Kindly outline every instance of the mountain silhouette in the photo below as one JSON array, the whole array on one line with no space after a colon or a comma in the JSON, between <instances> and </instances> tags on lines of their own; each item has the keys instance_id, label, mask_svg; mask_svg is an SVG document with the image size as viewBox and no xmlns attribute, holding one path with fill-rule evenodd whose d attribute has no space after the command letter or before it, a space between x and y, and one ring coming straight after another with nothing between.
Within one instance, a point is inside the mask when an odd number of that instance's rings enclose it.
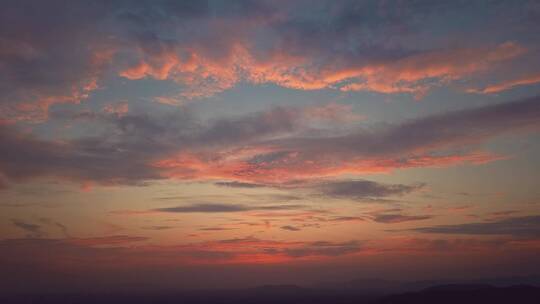
<instances>
[{"instance_id":1,"label":"mountain silhouette","mask_svg":"<svg viewBox=\"0 0 540 304\"><path fill-rule=\"evenodd\" d=\"M472 303L492 304L503 303L536 304L540 303L540 287L521 285L506 287L497 287L481 284L453 284L433 286L420 291L380 296L366 294L360 291L305 288L292 285L265 286L247 289L225 290L203 290L178 293L160 294L51 294L0 296L0 303L19 304L92 304L96 303L105 304L175 304L179 303L200 304L294 304L407 304L436 303L440 304L453 303L465 304Z\"/></svg>"}]
</instances>

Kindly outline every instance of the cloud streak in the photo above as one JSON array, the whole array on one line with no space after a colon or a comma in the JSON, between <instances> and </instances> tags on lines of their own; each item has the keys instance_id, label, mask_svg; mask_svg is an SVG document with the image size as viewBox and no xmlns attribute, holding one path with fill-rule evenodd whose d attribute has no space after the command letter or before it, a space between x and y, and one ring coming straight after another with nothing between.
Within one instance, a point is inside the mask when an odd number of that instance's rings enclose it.
<instances>
[{"instance_id":1,"label":"cloud streak","mask_svg":"<svg viewBox=\"0 0 540 304\"><path fill-rule=\"evenodd\" d=\"M540 237L540 216L531 215L533 216L505 218L498 220L486 222L460 224L454 225L444 225L428 227L420 227L412 230L423 233L450 234L481 235L508 235L518 237L531 237L536 238Z\"/></svg>"},{"instance_id":2,"label":"cloud streak","mask_svg":"<svg viewBox=\"0 0 540 304\"><path fill-rule=\"evenodd\" d=\"M433 216L429 215L412 215L392 214L378 214L374 216L373 220L376 222L389 224L406 222L415 221L425 220L433 218Z\"/></svg>"},{"instance_id":3,"label":"cloud streak","mask_svg":"<svg viewBox=\"0 0 540 304\"><path fill-rule=\"evenodd\" d=\"M12 219L11 222L14 226L21 229L26 232L28 237L37 238L44 236L44 231L43 233L42 228L40 225L29 223L16 219Z\"/></svg>"},{"instance_id":4,"label":"cloud streak","mask_svg":"<svg viewBox=\"0 0 540 304\"><path fill-rule=\"evenodd\" d=\"M264 210L268 211L281 210L295 210L305 208L305 206L301 205L286 205L260 206L254 205L232 204L206 203L200 203L184 206L170 207L153 209L152 211L162 212L177 213L223 213L236 212L257 211Z\"/></svg>"},{"instance_id":5,"label":"cloud streak","mask_svg":"<svg viewBox=\"0 0 540 304\"><path fill-rule=\"evenodd\" d=\"M529 75L523 76L519 78L506 80L506 81L494 84L489 85L481 89L469 89L468 91L472 93L487 94L499 93L500 92L512 89L519 86L523 86L531 84L535 84L540 83L540 74L533 74Z\"/></svg>"},{"instance_id":6,"label":"cloud streak","mask_svg":"<svg viewBox=\"0 0 540 304\"><path fill-rule=\"evenodd\" d=\"M336 181L324 182L316 185L311 188L319 189L322 195L332 197L338 198L355 199L359 200L364 199L372 199L395 196L399 197L412 192L419 190L424 187L424 184L413 185L391 184L384 184L366 180L346 180L344 181Z\"/></svg>"}]
</instances>

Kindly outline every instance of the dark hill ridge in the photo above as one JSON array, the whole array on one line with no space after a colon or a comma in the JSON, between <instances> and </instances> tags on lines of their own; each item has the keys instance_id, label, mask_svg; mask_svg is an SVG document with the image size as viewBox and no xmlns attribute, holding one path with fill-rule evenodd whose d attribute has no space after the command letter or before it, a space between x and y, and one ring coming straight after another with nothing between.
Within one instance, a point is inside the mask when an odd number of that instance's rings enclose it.
<instances>
[{"instance_id":1,"label":"dark hill ridge","mask_svg":"<svg viewBox=\"0 0 540 304\"><path fill-rule=\"evenodd\" d=\"M382 304L436 303L438 304L453 303L465 304L470 303L504 303L535 304L540 303L540 287L521 285L506 287L495 287L487 285L468 285L458 284L450 285L435 286L416 292L412 292L386 296L368 296L357 292L302 288L295 286L266 286L248 289L228 290L216 290L196 291L172 294L147 294L143 295L123 294L118 295L106 294L93 295L87 294L64 294L4 296L0 296L0 303L13 304L92 304L96 303L105 304L176 304L180 303L195 304L269 304L273 303L280 304Z\"/></svg>"},{"instance_id":2,"label":"dark hill ridge","mask_svg":"<svg viewBox=\"0 0 540 304\"><path fill-rule=\"evenodd\" d=\"M382 304L402 304L435 303L442 304L469 303L494 304L503 303L536 304L540 303L540 288L532 286L527 286L523 285L506 287L502 288L484 285L445 285L428 288L419 292L415 292L390 296L384 298L376 302Z\"/></svg>"},{"instance_id":3,"label":"dark hill ridge","mask_svg":"<svg viewBox=\"0 0 540 304\"><path fill-rule=\"evenodd\" d=\"M388 294L394 294L407 292L420 291L435 286L454 286L459 285L466 286L485 285L483 286L506 287L516 285L527 285L540 287L540 275L532 275L530 276L502 277L496 278L484 278L464 280L447 279L435 280L411 281L404 281L364 278L351 280L343 282L327 282L314 285L313 288L318 289L327 289L342 290L357 291L370 294L377 294L381 295Z\"/></svg>"}]
</instances>

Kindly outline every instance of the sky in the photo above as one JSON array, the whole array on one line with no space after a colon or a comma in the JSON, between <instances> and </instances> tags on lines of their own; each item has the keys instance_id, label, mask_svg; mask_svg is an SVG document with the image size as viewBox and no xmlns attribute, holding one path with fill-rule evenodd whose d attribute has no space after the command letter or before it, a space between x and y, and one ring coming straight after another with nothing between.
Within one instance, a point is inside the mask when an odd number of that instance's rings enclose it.
<instances>
[{"instance_id":1,"label":"sky","mask_svg":"<svg viewBox=\"0 0 540 304\"><path fill-rule=\"evenodd\" d=\"M1 290L24 292L75 290L100 291L223 288L269 284L315 284L365 278L412 280L532 275L540 273L540 2L536 1L150 1L46 1L8 0L0 2L0 266Z\"/></svg>"}]
</instances>

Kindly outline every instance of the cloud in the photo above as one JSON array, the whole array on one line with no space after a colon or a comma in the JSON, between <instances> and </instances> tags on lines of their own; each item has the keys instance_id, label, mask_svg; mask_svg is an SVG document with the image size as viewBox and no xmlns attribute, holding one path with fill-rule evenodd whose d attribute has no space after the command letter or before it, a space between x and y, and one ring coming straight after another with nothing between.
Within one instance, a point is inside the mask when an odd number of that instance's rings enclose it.
<instances>
[{"instance_id":1,"label":"cloud","mask_svg":"<svg viewBox=\"0 0 540 304\"><path fill-rule=\"evenodd\" d=\"M385 172L400 168L435 167L442 167L464 163L481 164L500 159L506 158L486 152L474 151L471 147L476 147L499 135L533 132L539 128L540 104L538 97L534 97L510 102L438 114L372 129L352 129L346 135L299 136L293 135L276 139L252 142L250 146L231 152L210 155L187 153L181 153L155 163L165 174L172 178L187 179L210 177L254 183L275 184L289 183L297 180L339 176L345 174L353 174Z\"/></svg>"},{"instance_id":2,"label":"cloud","mask_svg":"<svg viewBox=\"0 0 540 304\"><path fill-rule=\"evenodd\" d=\"M463 48L444 50L435 49L428 51L412 51L397 57L382 58L372 59L370 54L359 54L355 56L347 56L340 54L334 57L320 58L320 54L310 54L302 50L303 55L295 55L286 50L268 50L267 55L271 60L260 58L253 54L258 51L250 48L249 42L236 40L236 44L230 46L230 53L218 59L203 60L198 53L188 51L188 68L182 64L184 53L183 46L162 43L163 52L156 54L152 60L155 65L144 59L137 65L121 72L120 75L129 79L138 79L149 77L162 80L169 79L188 85L190 89L180 94L178 98L195 98L206 97L231 88L243 79L256 84L273 83L284 87L303 90L332 89L336 88L343 91L372 91L386 94L407 93L422 97L432 87L464 78L472 74L487 70L492 66L523 54L526 50L521 46L512 42L506 42L498 45L473 48ZM209 78L214 78L215 82L210 84Z\"/></svg>"},{"instance_id":3,"label":"cloud","mask_svg":"<svg viewBox=\"0 0 540 304\"><path fill-rule=\"evenodd\" d=\"M258 184L241 182L235 181L231 181L233 182L221 182L213 183L218 186L219 186L235 188L257 188L264 187L266 186Z\"/></svg>"},{"instance_id":4,"label":"cloud","mask_svg":"<svg viewBox=\"0 0 540 304\"><path fill-rule=\"evenodd\" d=\"M90 93L98 88L106 65L112 59L111 43L103 39L95 26L110 16L104 3L96 4L53 1L45 5L40 3L10 1L4 3L0 18L0 39L2 46L0 50L0 119L8 121L42 121L47 118L49 106L60 103L78 103L87 98Z\"/></svg>"},{"instance_id":5,"label":"cloud","mask_svg":"<svg viewBox=\"0 0 540 304\"><path fill-rule=\"evenodd\" d=\"M538 248L538 240L529 239L527 240L504 237L483 239L484 238L446 238L440 239L405 237L397 237L395 238L369 241L370 246L377 248L382 251L390 250L395 252L410 253L438 254L467 255L474 252L482 252L488 254L488 256L493 257L494 252L511 251L519 252L528 251L535 252Z\"/></svg>"},{"instance_id":6,"label":"cloud","mask_svg":"<svg viewBox=\"0 0 540 304\"><path fill-rule=\"evenodd\" d=\"M365 90L386 93L411 93L421 97L430 88L444 82L459 79L486 69L497 62L507 60L525 53L524 48L511 42L506 42L492 48L437 50L415 54L386 63L363 67L357 70L338 71L337 75L344 75L345 79L360 79L343 86L341 90Z\"/></svg>"},{"instance_id":7,"label":"cloud","mask_svg":"<svg viewBox=\"0 0 540 304\"><path fill-rule=\"evenodd\" d=\"M399 223L403 222L414 221L425 220L433 218L433 216L429 215L412 215L392 214L378 214L374 216L373 220L376 222L381 223L385 223L389 224L394 223Z\"/></svg>"},{"instance_id":8,"label":"cloud","mask_svg":"<svg viewBox=\"0 0 540 304\"><path fill-rule=\"evenodd\" d=\"M115 185L120 184L136 185L155 180L171 178L185 180L224 180L228 183L233 182L271 186L291 184L299 180L315 180L326 177L337 177L346 174L385 172L400 168L441 167L464 163L481 164L506 157L473 149L499 135L533 132L539 128L540 104L538 96L510 102L443 113L371 129L351 128L346 134L327 132L323 134L303 136L298 121L298 108L276 108L227 120L223 119L205 124L197 123L196 119L181 110L164 117L128 114L120 116L101 113L95 119L107 122L110 129L101 135L61 141L44 140L0 124L0 172L8 182L19 182L38 177L53 177L85 184ZM401 186L393 190L398 192L409 188ZM382 189L365 189L373 192Z\"/></svg>"},{"instance_id":9,"label":"cloud","mask_svg":"<svg viewBox=\"0 0 540 304\"><path fill-rule=\"evenodd\" d=\"M359 200L364 199L370 199L394 196L402 196L418 190L424 187L424 184L411 185L395 184L384 184L366 180L345 180L343 181L332 181L320 183L312 187L312 188L320 191L323 195L338 198L355 199Z\"/></svg>"},{"instance_id":10,"label":"cloud","mask_svg":"<svg viewBox=\"0 0 540 304\"><path fill-rule=\"evenodd\" d=\"M294 210L303 208L306 206L298 205L289 205L261 206L253 205L231 204L207 203L200 203L184 206L171 207L163 208L158 208L151 210L159 212L182 213L216 213L237 212L241 212L259 210Z\"/></svg>"},{"instance_id":11,"label":"cloud","mask_svg":"<svg viewBox=\"0 0 540 304\"><path fill-rule=\"evenodd\" d=\"M236 204L194 204L196 205L161 208L153 209L156 211L162 212L183 213L201 212L205 213L224 212L237 212L249 210L247 206Z\"/></svg>"},{"instance_id":12,"label":"cloud","mask_svg":"<svg viewBox=\"0 0 540 304\"><path fill-rule=\"evenodd\" d=\"M293 231L300 231L301 229L297 227L288 225L283 226L279 227L284 230Z\"/></svg>"},{"instance_id":13,"label":"cloud","mask_svg":"<svg viewBox=\"0 0 540 304\"><path fill-rule=\"evenodd\" d=\"M540 237L540 216L533 215L531 216L505 218L498 220L486 222L470 223L451 225L445 225L426 227L420 227L412 230L423 233L454 234L479 235L508 235L518 237L531 237L536 238Z\"/></svg>"},{"instance_id":14,"label":"cloud","mask_svg":"<svg viewBox=\"0 0 540 304\"><path fill-rule=\"evenodd\" d=\"M357 216L338 216L336 217L332 217L328 219L326 219L327 221L338 222L342 222L361 221L365 221L365 218Z\"/></svg>"},{"instance_id":15,"label":"cloud","mask_svg":"<svg viewBox=\"0 0 540 304\"><path fill-rule=\"evenodd\" d=\"M115 235L111 236L96 237L84 238L69 238L65 240L71 244L81 246L88 246L93 247L91 246L114 245L122 245L127 243L140 242L148 240L148 238L139 236L119 235Z\"/></svg>"},{"instance_id":16,"label":"cloud","mask_svg":"<svg viewBox=\"0 0 540 304\"><path fill-rule=\"evenodd\" d=\"M468 92L472 93L487 94L491 94L498 93L503 91L512 89L516 87L521 86L532 84L540 83L540 74L532 74L530 75L523 76L519 78L507 80L496 84L492 84L485 87L481 89L469 89Z\"/></svg>"},{"instance_id":17,"label":"cloud","mask_svg":"<svg viewBox=\"0 0 540 304\"><path fill-rule=\"evenodd\" d=\"M426 185L422 184L405 185L403 184L387 184L364 180L352 180L310 181L309 180L296 183L286 183L282 185L277 185L278 189L294 190L298 188L311 191L315 195L344 199L363 200L378 200L387 197L399 197L422 189ZM233 187L252 188L252 183L232 182ZM269 197L274 200L284 199L282 197L273 195ZM265 185L255 184L255 187L267 187L272 185ZM292 198L285 196L284 198L288 200ZM299 199L293 196L292 199Z\"/></svg>"},{"instance_id":18,"label":"cloud","mask_svg":"<svg viewBox=\"0 0 540 304\"><path fill-rule=\"evenodd\" d=\"M29 223L17 219L13 219L12 218L11 223L18 228L22 229L23 231L27 232L27 236L33 238L39 238L44 236L46 234L42 231L42 227L40 225Z\"/></svg>"},{"instance_id":19,"label":"cloud","mask_svg":"<svg viewBox=\"0 0 540 304\"><path fill-rule=\"evenodd\" d=\"M262 253L274 256L283 256L291 258L327 257L333 257L350 254L357 253L362 250L360 241L338 242L323 241L307 242L287 242L263 240L252 237L248 237L246 238L239 238L219 241L218 244L223 244L227 246L238 247L247 246L256 250L261 250Z\"/></svg>"},{"instance_id":20,"label":"cloud","mask_svg":"<svg viewBox=\"0 0 540 304\"><path fill-rule=\"evenodd\" d=\"M91 238L41 239L13 239L0 241L0 254L2 266L11 263L11 265L34 265L42 269L56 269L70 265L72 270L124 269L126 267L167 267L183 265L250 264L267 263L277 263L303 259L316 259L339 256L356 253L362 250L358 242L354 241L346 242L331 242L327 241L309 242L295 242L259 239L252 237L218 240L172 245L149 245L144 243L148 238L122 235Z\"/></svg>"},{"instance_id":21,"label":"cloud","mask_svg":"<svg viewBox=\"0 0 540 304\"><path fill-rule=\"evenodd\" d=\"M295 248L285 249L285 253L289 256L293 257L316 256L328 256L332 257L355 253L361 251L362 248L360 242L356 241L353 241L341 243L335 243L323 241L313 242L309 244L299 248Z\"/></svg>"},{"instance_id":22,"label":"cloud","mask_svg":"<svg viewBox=\"0 0 540 304\"><path fill-rule=\"evenodd\" d=\"M118 150L118 146L106 142L100 138L88 138L61 143L54 141L44 141L29 135L22 134L9 128L0 126L0 140L2 144L0 161L2 173L9 179L19 181L34 177L49 177L53 176L81 182L93 182L107 184L128 184L149 179L159 179L160 177L156 170L145 164L145 153L134 149L126 149Z\"/></svg>"},{"instance_id":23,"label":"cloud","mask_svg":"<svg viewBox=\"0 0 540 304\"><path fill-rule=\"evenodd\" d=\"M63 236L68 237L69 237L68 227L61 223L48 218L41 218L38 220L42 223L50 226L60 230L61 231Z\"/></svg>"},{"instance_id":24,"label":"cloud","mask_svg":"<svg viewBox=\"0 0 540 304\"><path fill-rule=\"evenodd\" d=\"M143 81L148 78L177 84L178 92L168 96L158 95L153 98L173 105L187 100L208 97L247 81L252 84L271 83L284 87L303 90L325 89L351 91L372 91L387 94L403 93L421 96L434 87L446 86L482 73L502 64L508 64L525 53L533 41L524 32L519 35L498 18L502 12L534 29L528 10L516 10L514 3L464 7L460 4L416 3L398 4L321 1L308 6L301 2L275 4L265 1L249 1L226 5L212 1L184 1L180 4L163 1L128 3L123 2L71 3L56 0L49 3L8 1L0 14L0 70L0 105L3 122L44 121L51 107L64 103L76 104L86 100L97 90L109 86L104 83L116 77L131 81ZM469 35L464 36L454 27L441 27L440 22L454 23L457 17L478 26L469 28ZM485 31L498 33L496 41L485 38ZM440 36L453 37L454 44L449 47ZM438 28L437 33L429 32L427 28ZM529 83L519 80L512 85ZM478 20L479 11L486 17Z\"/></svg>"},{"instance_id":25,"label":"cloud","mask_svg":"<svg viewBox=\"0 0 540 304\"><path fill-rule=\"evenodd\" d=\"M347 3L335 4L322 1L311 14L319 17L306 19L296 15L294 9L304 11L307 7L294 4L266 7L264 16L253 12L231 19L219 14L226 12L214 9L213 18L220 20L220 38L211 32L215 24L201 22L209 32L201 35L204 40L191 43L193 39L163 39L157 30L151 39L141 40L134 50L135 63L120 71L119 75L132 80L150 77L161 80L173 80L188 87L178 95L176 99L185 99L206 97L230 88L242 81L254 83L273 83L284 87L303 90L328 89L373 91L387 94L408 93L421 96L432 87L449 83L486 70L493 66L518 56L525 52L525 48L512 41L466 48L442 48L438 45L430 45L427 50L402 42L396 46L389 46L373 37L392 37L399 41L396 27L402 30L411 25L412 20L427 22L435 10L415 7L415 10L425 10L425 15L412 13L407 5L398 13L386 5L356 4ZM366 16L364 11L385 11L384 16ZM220 45L222 52L218 54L210 48ZM319 20L326 20L325 29L321 28ZM331 41L332 48L320 41ZM190 23L186 22L183 27L190 28ZM209 37L215 39L218 43L209 41ZM252 43L266 40L270 43ZM295 17L301 18L302 22L296 22ZM413 31L409 31L408 35L415 36Z\"/></svg>"},{"instance_id":26,"label":"cloud","mask_svg":"<svg viewBox=\"0 0 540 304\"><path fill-rule=\"evenodd\" d=\"M141 227L142 229L149 230L155 230L157 231L162 230L166 230L171 229L176 227L170 226L159 225L155 225L153 226L149 226Z\"/></svg>"},{"instance_id":27,"label":"cloud","mask_svg":"<svg viewBox=\"0 0 540 304\"><path fill-rule=\"evenodd\" d=\"M529 128L539 128L538 119L540 112L540 97L533 97L506 103L495 104L433 115L422 118L411 120L374 131L360 130L343 136L320 138L298 138L282 140L284 147L292 147L304 146L308 149L316 147L320 148L323 153L336 145L340 145L334 151L341 154L352 153L365 156L372 156L393 155L403 153L410 153L442 149L446 147L482 142L492 137L512 131L514 132Z\"/></svg>"},{"instance_id":28,"label":"cloud","mask_svg":"<svg viewBox=\"0 0 540 304\"><path fill-rule=\"evenodd\" d=\"M408 270L453 262L444 271L479 264L481 268L489 268L508 260L507 269L513 271L524 262L535 267L540 246L537 240L516 240L511 238L481 239L476 238L440 239L398 237L363 241L290 241L268 240L251 237L244 237L182 244L156 245L139 242L110 246L91 246L72 244L65 239L18 239L0 240L0 266L4 271L0 273L4 282L4 291L43 292L56 292L61 291L106 292L112 290L131 290L151 285L150 290L182 288L208 287L233 278L245 277L241 284L246 285L252 284L255 277L260 278L278 272L272 279L264 282L282 282L284 274L291 274L291 267L299 272L298 282L305 282L316 273L318 277L324 277L328 272L355 269L360 265L371 266L374 274L380 273L382 269L393 274L397 264L388 265L388 259L405 262ZM381 262L374 264L372 257L380 258ZM200 278L200 285L192 283ZM210 283L209 278L216 278ZM295 269L295 265L303 266Z\"/></svg>"},{"instance_id":29,"label":"cloud","mask_svg":"<svg viewBox=\"0 0 540 304\"><path fill-rule=\"evenodd\" d=\"M200 228L197 230L202 231L221 231L232 230L236 228L219 227L206 227L204 228Z\"/></svg>"},{"instance_id":30,"label":"cloud","mask_svg":"<svg viewBox=\"0 0 540 304\"><path fill-rule=\"evenodd\" d=\"M119 103L113 104L109 104L104 107L103 107L102 111L106 113L115 115L119 116L123 116L127 114L129 111L129 106L128 102L124 101Z\"/></svg>"}]
</instances>

